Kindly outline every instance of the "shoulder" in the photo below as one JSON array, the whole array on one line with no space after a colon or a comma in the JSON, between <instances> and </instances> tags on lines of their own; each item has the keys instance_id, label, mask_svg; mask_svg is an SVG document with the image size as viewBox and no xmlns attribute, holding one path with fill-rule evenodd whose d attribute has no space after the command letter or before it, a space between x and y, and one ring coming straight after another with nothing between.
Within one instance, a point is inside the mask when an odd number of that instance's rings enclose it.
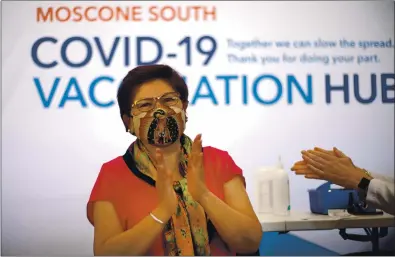
<instances>
[{"instance_id":1,"label":"shoulder","mask_svg":"<svg viewBox=\"0 0 395 257\"><path fill-rule=\"evenodd\" d=\"M207 147L203 147L203 153L205 158L210 161L219 161L224 163L229 164L229 162L234 163L233 159L227 151L223 150L210 146L205 146Z\"/></svg>"},{"instance_id":2,"label":"shoulder","mask_svg":"<svg viewBox=\"0 0 395 257\"><path fill-rule=\"evenodd\" d=\"M224 166L222 165L228 165L228 163L233 161L228 152L211 146L205 146L207 147L203 147L203 150L204 162L215 166L217 169L218 165Z\"/></svg>"},{"instance_id":3,"label":"shoulder","mask_svg":"<svg viewBox=\"0 0 395 257\"><path fill-rule=\"evenodd\" d=\"M116 175L121 173L118 172L120 171L123 159L121 156L113 159L103 164L98 174L90 195L90 197L87 206L87 215L89 220L93 225L93 203L100 201L109 202L113 203L114 195L114 191L116 190L117 180L119 181L119 176Z\"/></svg>"},{"instance_id":4,"label":"shoulder","mask_svg":"<svg viewBox=\"0 0 395 257\"><path fill-rule=\"evenodd\" d=\"M208 146L203 148L204 163L205 167L209 169L210 171L214 172L222 177L227 181L234 177L238 175L242 175L242 170L234 161L228 152L211 146Z\"/></svg>"},{"instance_id":5,"label":"shoulder","mask_svg":"<svg viewBox=\"0 0 395 257\"><path fill-rule=\"evenodd\" d=\"M219 158L227 158L225 157L229 156L228 152L211 146L205 146L207 147L203 147L203 152L205 156Z\"/></svg>"},{"instance_id":6,"label":"shoulder","mask_svg":"<svg viewBox=\"0 0 395 257\"><path fill-rule=\"evenodd\" d=\"M101 183L105 182L119 178L119 175L123 173L123 170L126 166L122 156L119 156L109 161L103 163L98 174L97 180L97 184L100 180Z\"/></svg>"},{"instance_id":7,"label":"shoulder","mask_svg":"<svg viewBox=\"0 0 395 257\"><path fill-rule=\"evenodd\" d=\"M116 168L121 167L124 162L123 157L121 156L119 156L115 158L102 164L102 168L110 169L111 168Z\"/></svg>"},{"instance_id":8,"label":"shoulder","mask_svg":"<svg viewBox=\"0 0 395 257\"><path fill-rule=\"evenodd\" d=\"M119 156L109 161L103 163L101 167L100 173L113 173L117 170L118 170L124 166L124 161L122 156Z\"/></svg>"}]
</instances>

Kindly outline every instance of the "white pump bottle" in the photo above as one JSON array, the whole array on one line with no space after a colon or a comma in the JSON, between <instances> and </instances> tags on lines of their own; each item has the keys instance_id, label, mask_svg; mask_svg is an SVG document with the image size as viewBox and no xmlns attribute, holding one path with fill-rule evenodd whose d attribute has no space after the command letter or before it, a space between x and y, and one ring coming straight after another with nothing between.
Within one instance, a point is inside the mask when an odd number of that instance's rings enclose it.
<instances>
[{"instance_id":1,"label":"white pump bottle","mask_svg":"<svg viewBox=\"0 0 395 257\"><path fill-rule=\"evenodd\" d=\"M256 173L254 178L255 182L256 204L255 208L258 214L271 213L277 215L289 215L290 207L289 179L288 174L284 169L282 164L281 157L279 157L278 164L273 167L265 167L258 169L257 173Z\"/></svg>"}]
</instances>

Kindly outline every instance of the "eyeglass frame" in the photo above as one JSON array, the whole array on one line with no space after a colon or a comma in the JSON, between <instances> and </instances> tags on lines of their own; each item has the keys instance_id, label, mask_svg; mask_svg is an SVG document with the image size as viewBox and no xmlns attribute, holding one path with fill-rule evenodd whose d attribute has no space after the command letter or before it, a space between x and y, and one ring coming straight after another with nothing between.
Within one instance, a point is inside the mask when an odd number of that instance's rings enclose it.
<instances>
[{"instance_id":1,"label":"eyeglass frame","mask_svg":"<svg viewBox=\"0 0 395 257\"><path fill-rule=\"evenodd\" d=\"M134 116L131 113L138 102L145 100L151 100L151 98L154 102L152 109L151 109L147 111L151 111L156 105L159 100L164 96L170 94L174 94L177 99L177 103L174 104L174 105L170 105L172 106L176 105L177 104L181 101L180 94L177 92L168 92L156 97L152 97L140 99L134 102L131 106L130 113L130 117Z\"/></svg>"}]
</instances>

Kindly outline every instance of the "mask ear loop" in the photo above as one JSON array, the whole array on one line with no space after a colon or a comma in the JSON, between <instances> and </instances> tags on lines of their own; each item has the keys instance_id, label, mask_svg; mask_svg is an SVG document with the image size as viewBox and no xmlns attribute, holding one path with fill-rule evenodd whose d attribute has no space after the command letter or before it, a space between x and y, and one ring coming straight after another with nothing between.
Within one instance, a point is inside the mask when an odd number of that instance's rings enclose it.
<instances>
[{"instance_id":1,"label":"mask ear loop","mask_svg":"<svg viewBox=\"0 0 395 257\"><path fill-rule=\"evenodd\" d=\"M134 129L127 129L127 133L128 131L131 135L135 136L135 132Z\"/></svg>"},{"instance_id":2,"label":"mask ear loop","mask_svg":"<svg viewBox=\"0 0 395 257\"><path fill-rule=\"evenodd\" d=\"M129 126L126 130L126 132L130 133L131 135L135 136L135 132L133 124L131 127L133 128L129 128ZM129 114L129 118L132 119L133 119L133 116Z\"/></svg>"}]
</instances>

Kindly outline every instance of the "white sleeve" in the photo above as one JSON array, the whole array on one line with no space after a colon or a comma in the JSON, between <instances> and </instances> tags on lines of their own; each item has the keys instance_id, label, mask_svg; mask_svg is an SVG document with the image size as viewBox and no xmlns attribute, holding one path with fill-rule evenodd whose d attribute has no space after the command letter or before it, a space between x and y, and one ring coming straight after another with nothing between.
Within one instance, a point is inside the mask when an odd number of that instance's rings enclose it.
<instances>
[{"instance_id":1,"label":"white sleeve","mask_svg":"<svg viewBox=\"0 0 395 257\"><path fill-rule=\"evenodd\" d=\"M367 194L366 199L367 204L384 211L390 214L395 215L395 200L394 189L395 185L393 181L386 181L375 178L370 181Z\"/></svg>"},{"instance_id":2,"label":"white sleeve","mask_svg":"<svg viewBox=\"0 0 395 257\"><path fill-rule=\"evenodd\" d=\"M386 181L394 183L394 179L395 178L386 176L376 173L371 173L371 176L374 178L376 178L383 181Z\"/></svg>"}]
</instances>

